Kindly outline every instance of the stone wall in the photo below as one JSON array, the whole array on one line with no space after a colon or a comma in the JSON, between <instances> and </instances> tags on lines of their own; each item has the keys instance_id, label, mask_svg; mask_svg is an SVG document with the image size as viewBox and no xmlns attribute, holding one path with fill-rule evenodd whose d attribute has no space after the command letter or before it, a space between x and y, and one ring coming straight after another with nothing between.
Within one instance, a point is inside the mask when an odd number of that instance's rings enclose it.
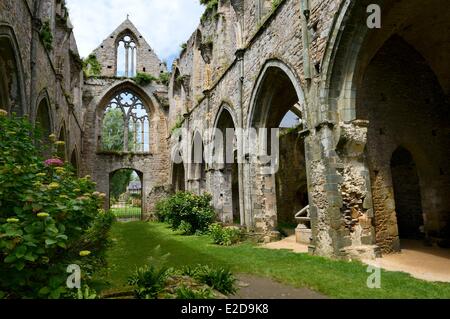
<instances>
[{"instance_id":1,"label":"stone wall","mask_svg":"<svg viewBox=\"0 0 450 319\"><path fill-rule=\"evenodd\" d=\"M362 93L359 84L375 50L395 32L395 20L406 26L413 12L421 12L426 16L432 9L420 11L415 3L407 6L399 5L392 1L378 1L383 11L385 27L379 30L369 30L366 25L368 1L349 1L323 0L309 1L309 7L302 7L303 1L282 0L278 7L268 9L266 1L219 1L218 10L204 19L187 43L187 48L176 62L169 92L170 101L169 126L177 124L184 119L183 128L202 131L212 128L223 104L229 105L238 126L246 128L255 121L255 112L275 111L277 102L271 102L273 109L264 105L268 101L261 97L260 87L272 66L283 71L295 89L305 126L302 135L305 141L305 162L313 232L312 252L321 255L346 258L373 257L378 253L377 243L386 252L398 249L399 244L388 239L378 225L385 225L383 216L390 216L392 223L387 226L394 237L398 227L395 220L395 201L393 196L380 195L379 188L386 189L386 178L380 183L379 169L374 170L371 162L373 158L390 152L380 152L383 146L375 141L382 123L407 122L386 112L375 118L360 116L356 113L357 95ZM240 215L247 216L242 222L255 232L272 232L277 224L277 211L283 210L281 202L290 196L277 196L274 177L258 174L259 166L247 163L239 165L240 191L243 198ZM447 83L442 72L442 65L412 31L401 31L401 36L417 46L433 68L444 91ZM204 191L212 192L214 197L229 192L229 185L207 168L208 173ZM437 213L428 212L427 223L429 229L443 229L448 211L446 204ZM428 24L417 28L430 35L433 43L448 52L443 40ZM444 203L444 196L422 195L423 202ZM423 192L431 194L433 186L422 177L421 186ZM445 165L437 160L431 169L444 175ZM377 109L379 102L364 103L364 109ZM446 148L435 129L436 145ZM435 186L446 178L434 176ZM445 116L440 125L448 128L448 121ZM422 150L420 158L435 152ZM446 6L437 0L431 6L440 7ZM416 142L415 134L409 134L411 144ZM378 82L389 84L389 80L378 78ZM390 213L383 214L384 207L388 207ZM274 82L281 81L283 77L275 78ZM407 95L407 88L399 90ZM428 132L431 126L422 126ZM420 25L419 20L409 22ZM439 20L438 24L444 26L445 22ZM442 109L436 114L444 115Z\"/></svg>"}]
</instances>

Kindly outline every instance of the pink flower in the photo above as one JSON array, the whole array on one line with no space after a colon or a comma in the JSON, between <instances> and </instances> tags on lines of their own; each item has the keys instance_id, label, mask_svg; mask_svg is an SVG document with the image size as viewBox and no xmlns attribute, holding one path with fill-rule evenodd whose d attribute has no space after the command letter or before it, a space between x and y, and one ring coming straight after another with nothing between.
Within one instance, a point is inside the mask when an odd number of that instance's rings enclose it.
<instances>
[{"instance_id":1,"label":"pink flower","mask_svg":"<svg viewBox=\"0 0 450 319\"><path fill-rule=\"evenodd\" d=\"M62 161L59 159L49 159L44 162L46 166L52 166L59 167L64 165L63 161Z\"/></svg>"}]
</instances>

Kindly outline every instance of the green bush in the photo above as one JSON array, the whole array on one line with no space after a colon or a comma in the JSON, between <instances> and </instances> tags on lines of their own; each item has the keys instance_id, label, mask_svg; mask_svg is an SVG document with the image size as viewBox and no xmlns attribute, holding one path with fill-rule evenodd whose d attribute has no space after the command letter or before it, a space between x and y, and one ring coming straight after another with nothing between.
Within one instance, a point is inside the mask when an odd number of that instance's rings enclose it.
<instances>
[{"instance_id":1,"label":"green bush","mask_svg":"<svg viewBox=\"0 0 450 319\"><path fill-rule=\"evenodd\" d=\"M220 224L216 223L209 226L209 233L214 243L218 245L229 246L240 242L242 238L242 231L237 227L224 227Z\"/></svg>"},{"instance_id":2,"label":"green bush","mask_svg":"<svg viewBox=\"0 0 450 319\"><path fill-rule=\"evenodd\" d=\"M131 275L128 281L128 284L134 287L134 294L137 299L157 299L159 294L165 289L165 285L168 277L170 273L170 269L165 267L156 267L152 265L143 267L137 269L132 276Z\"/></svg>"},{"instance_id":3,"label":"green bush","mask_svg":"<svg viewBox=\"0 0 450 319\"><path fill-rule=\"evenodd\" d=\"M169 223L174 230L180 230L189 235L206 232L210 224L214 221L216 214L210 203L212 198L210 194L197 195L187 192L179 192L169 198L156 203L155 214L159 221Z\"/></svg>"},{"instance_id":4,"label":"green bush","mask_svg":"<svg viewBox=\"0 0 450 319\"><path fill-rule=\"evenodd\" d=\"M141 73L139 72L134 78L135 83L141 86L144 86L149 84L157 80L155 77L147 73Z\"/></svg>"},{"instance_id":5,"label":"green bush","mask_svg":"<svg viewBox=\"0 0 450 319\"><path fill-rule=\"evenodd\" d=\"M236 285L236 279L230 270L221 267L199 266L197 273L194 278L200 282L207 285L212 288L226 295L231 295L237 292Z\"/></svg>"},{"instance_id":6,"label":"green bush","mask_svg":"<svg viewBox=\"0 0 450 319\"><path fill-rule=\"evenodd\" d=\"M95 184L87 177L80 179L76 177L70 165L66 165L57 158L46 160L40 157L41 152L36 146L36 134L31 123L26 119L8 118L2 110L0 114L0 294L6 298L57 298L70 297L70 292L66 290L67 266L75 263L81 267L83 283L90 280L91 275L98 266L105 265L104 253L109 243L108 233L114 217L110 214L101 210L105 195L95 192ZM62 145L52 136L52 140L57 146Z\"/></svg>"}]
</instances>

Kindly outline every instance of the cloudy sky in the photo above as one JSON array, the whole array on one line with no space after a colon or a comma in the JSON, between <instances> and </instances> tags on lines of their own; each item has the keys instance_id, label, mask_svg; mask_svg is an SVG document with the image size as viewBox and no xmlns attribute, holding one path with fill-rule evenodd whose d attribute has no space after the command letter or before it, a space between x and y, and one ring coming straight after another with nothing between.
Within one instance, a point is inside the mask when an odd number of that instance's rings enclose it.
<instances>
[{"instance_id":1,"label":"cloudy sky","mask_svg":"<svg viewBox=\"0 0 450 319\"><path fill-rule=\"evenodd\" d=\"M74 26L74 31L81 57L85 57L90 53L118 26L126 19L128 13L130 18L162 60L167 61L170 67L173 59L177 57L180 51L180 45L187 41L198 25L204 8L199 4L199 0L67 0L67 5L69 9L71 20Z\"/></svg>"}]
</instances>

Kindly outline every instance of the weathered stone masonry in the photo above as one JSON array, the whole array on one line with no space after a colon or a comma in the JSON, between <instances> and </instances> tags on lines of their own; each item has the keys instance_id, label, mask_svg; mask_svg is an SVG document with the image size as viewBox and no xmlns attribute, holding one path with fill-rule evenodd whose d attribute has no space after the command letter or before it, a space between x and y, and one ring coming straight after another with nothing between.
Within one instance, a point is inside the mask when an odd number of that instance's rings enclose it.
<instances>
[{"instance_id":1,"label":"weathered stone masonry","mask_svg":"<svg viewBox=\"0 0 450 319\"><path fill-rule=\"evenodd\" d=\"M339 258L358 258L399 251L402 238L424 237L433 244L449 237L450 201L447 195L450 191L450 126L449 103L450 9L446 0L419 1L365 0L284 0L275 8L270 0L220 0L217 8L205 16L174 64L169 88L156 82L139 86L130 79L117 77L117 44L126 35L136 46L136 59L129 65L156 78L167 69L128 18L93 52L102 67L100 77L84 79L70 22L65 12L63 0L5 0L0 2L0 107L19 114L28 114L46 130L66 139L65 157L80 169L80 174L93 176L100 190L108 194L110 174L121 168L133 168L143 176L145 217L149 216L156 199L173 190L186 190L211 193L220 218L227 222L240 223L259 236L275 239L278 235L278 224L289 221L297 210L309 203L311 222L310 253ZM215 128L277 128L287 111L292 111L303 120L297 132L291 132L281 139L282 153L279 174L266 174L260 158L256 157L258 144L250 152L244 151L245 140L239 136L234 142L233 156L243 159L242 163L231 165L191 163L193 140L202 136L204 150L213 149L213 142L208 132ZM131 92L143 102L150 118L150 151L110 153L101 150L101 125L105 109L111 98L121 92ZM381 5L382 29L369 29L366 25L368 4ZM45 48L39 36L42 24L47 21L54 36L53 49ZM187 149L177 149L180 139L173 128L180 126L191 131ZM181 151L183 163L172 163L171 155Z\"/></svg>"},{"instance_id":2,"label":"weathered stone masonry","mask_svg":"<svg viewBox=\"0 0 450 319\"><path fill-rule=\"evenodd\" d=\"M264 1L219 1L218 11L203 22L189 40L187 48L174 65L174 74L169 91L170 102L169 127L184 117L184 126L194 131L204 132L215 125L216 119L225 107L233 118L235 127L277 127L281 116L296 104L304 123L300 136L304 141L307 178L312 229L311 253L346 258L373 257L382 252L388 253L399 249L399 233L403 202L411 200L394 197L391 169L397 147L404 147L411 153L418 170L420 185L410 186L403 179L395 183L403 189L421 188L421 213L425 223L414 225L418 230L422 227L430 241L448 236L449 202L444 194L449 188L448 159L449 140L448 67L449 40L448 25L449 10L443 1L433 1L422 8L419 1L287 1L274 10ZM284 219L286 207L282 201L275 176L261 175L259 166L253 161L239 166L241 223L254 231L267 234L275 230L279 219ZM223 196L230 197L229 183L221 183L222 170L206 166L206 182L203 190L213 193L216 207L222 210ZM383 24L381 29L367 29L368 4L380 4ZM198 189L190 174L186 173L186 187L194 191ZM177 89L177 79L183 79L182 87ZM185 165L185 172L191 171L190 165ZM237 149L243 149L241 140Z\"/></svg>"}]
</instances>

